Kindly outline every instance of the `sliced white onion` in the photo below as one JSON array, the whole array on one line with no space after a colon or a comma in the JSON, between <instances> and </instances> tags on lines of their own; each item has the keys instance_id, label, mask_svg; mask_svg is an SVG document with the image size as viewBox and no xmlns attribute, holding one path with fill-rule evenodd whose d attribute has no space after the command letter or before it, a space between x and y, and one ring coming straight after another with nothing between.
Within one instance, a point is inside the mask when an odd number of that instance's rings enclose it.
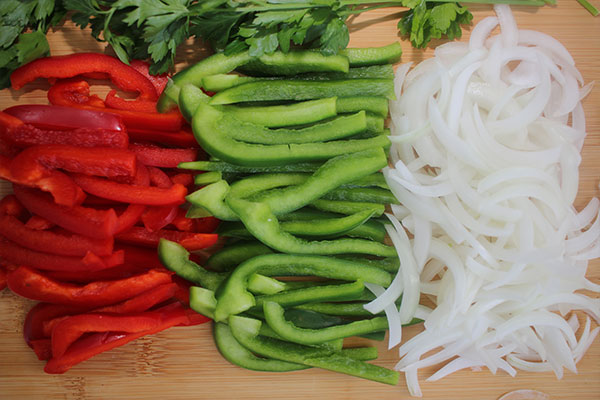
<instances>
[{"instance_id":1,"label":"sliced white onion","mask_svg":"<svg viewBox=\"0 0 600 400\"><path fill-rule=\"evenodd\" d=\"M396 91L399 98L390 105L393 120L390 153L394 167L384 168L385 180L402 205L392 205L388 233L401 258L401 268L389 288L371 288L379 297L364 307L372 312L386 311L390 325L390 348L399 344L401 324L413 317L424 319L424 330L398 347L400 359L395 368L404 372L411 396L421 396L418 378L419 369L441 363L442 367L427 380L434 381L464 368L487 368L493 373L501 370L512 376L519 370L552 371L560 378L566 369L576 372L576 364L600 332L600 328L591 329L591 318L600 323L600 299L590 297L583 289L600 292L600 285L585 278L589 260L600 256L600 201L594 198L580 213L572 206L578 191L579 168L586 125L581 100L590 92L565 47L546 34L518 28L508 5L495 5L496 17L485 18L473 29L469 43L451 43L437 47L434 57L411 68L406 65L399 68ZM434 304L433 309L417 304L421 293ZM585 326L580 329L580 313L587 314ZM490 37L497 24L501 26L501 34ZM399 311L394 304L401 294L403 301Z\"/></svg>"}]
</instances>

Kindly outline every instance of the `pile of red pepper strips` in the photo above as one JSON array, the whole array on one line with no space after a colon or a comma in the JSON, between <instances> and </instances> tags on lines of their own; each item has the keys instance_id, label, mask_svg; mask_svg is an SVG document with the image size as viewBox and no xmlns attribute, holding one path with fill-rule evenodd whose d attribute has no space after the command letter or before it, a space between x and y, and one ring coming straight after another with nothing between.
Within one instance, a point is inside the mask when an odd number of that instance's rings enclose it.
<instances>
[{"instance_id":1,"label":"pile of red pepper strips","mask_svg":"<svg viewBox=\"0 0 600 400\"><path fill-rule=\"evenodd\" d=\"M209 320L189 309L188 285L161 265L156 254L158 240L164 237L193 251L213 246L217 241L216 229L218 222L214 217L191 219L185 217L184 198L193 182L193 175L175 169L180 162L197 160L199 148L179 112L164 114L155 113L156 102L167 81L167 76L154 77L148 74L148 64L135 61L129 66L106 54L85 53L39 59L16 70L11 76L13 88L18 89L38 78L48 78L52 84L48 92L49 105L19 105L0 112L0 178L12 182L14 194L0 200L0 290L7 286L16 294L40 302L28 312L24 326L24 338L40 360L48 360L44 370L49 373L63 373L73 366L99 353L125 344L137 338L179 325L195 325ZM116 90L111 90L105 100L91 94L87 79L109 79L119 90L138 93L136 99L128 100L116 96Z\"/></svg>"}]
</instances>

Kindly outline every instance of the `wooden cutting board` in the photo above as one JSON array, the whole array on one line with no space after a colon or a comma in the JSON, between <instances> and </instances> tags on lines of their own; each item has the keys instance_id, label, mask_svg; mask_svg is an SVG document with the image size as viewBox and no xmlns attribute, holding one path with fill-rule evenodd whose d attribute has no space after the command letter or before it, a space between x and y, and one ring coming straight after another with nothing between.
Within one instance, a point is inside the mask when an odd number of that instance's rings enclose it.
<instances>
[{"instance_id":1,"label":"wooden cutting board","mask_svg":"<svg viewBox=\"0 0 600 400\"><path fill-rule=\"evenodd\" d=\"M77 366L63 375L48 375L43 372L43 364L26 345L22 337L22 322L32 303L19 298L6 290L0 293L0 399L182 399L189 398L236 399L301 399L316 398L339 399L403 399L409 397L404 381L393 387L316 369L284 374L251 372L231 365L222 358L213 345L210 324L195 327L175 328L153 336L142 338L125 346L102 354ZM503 394L516 389L536 389L549 394L552 399L600 400L600 339L596 341L578 366L578 375L567 371L559 382L552 373L520 373L514 379L503 373L462 371L437 382L427 383L423 380L435 370L429 367L420 374L425 399L497 399ZM600 81L600 18L594 18L574 0L559 0L558 6L539 9L513 8L520 28L540 30L557 38L570 50L586 82ZM600 89L596 87L584 102L588 131L582 155L579 195L575 206L580 210L592 197L600 195L598 188L600 169ZM396 26L398 9L379 9L356 18L351 25L351 47L384 45L398 39ZM103 51L102 44L95 42L87 32L67 24L58 31L49 34L52 51L55 55L87 51ZM48 84L37 82L20 91L0 91L0 109L19 103L47 103L45 92ZM432 55L432 50L414 50L407 41L402 41L404 52L402 62L418 62ZM397 350L387 350L385 343L375 343L381 352L376 364L392 368L397 361ZM202 57L205 51L190 43L179 54L179 67ZM476 22L493 13L490 6L472 6ZM600 283L600 263L595 259L588 273L593 282ZM409 338L423 328L418 326L405 329L404 338ZM8 185L1 183L0 190L2 195L8 192ZM462 40L467 40L469 35L467 30ZM599 0L591 0L599 6Z\"/></svg>"}]
</instances>

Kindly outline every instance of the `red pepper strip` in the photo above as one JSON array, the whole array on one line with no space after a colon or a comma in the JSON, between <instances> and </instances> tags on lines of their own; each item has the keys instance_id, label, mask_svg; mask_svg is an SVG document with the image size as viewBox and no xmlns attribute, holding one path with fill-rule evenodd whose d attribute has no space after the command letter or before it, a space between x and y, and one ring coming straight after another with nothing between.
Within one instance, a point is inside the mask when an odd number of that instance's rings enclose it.
<instances>
[{"instance_id":1,"label":"red pepper strip","mask_svg":"<svg viewBox=\"0 0 600 400\"><path fill-rule=\"evenodd\" d=\"M5 269L1 267L0 268L0 291L6 288L7 286L7 273Z\"/></svg>"},{"instance_id":2,"label":"red pepper strip","mask_svg":"<svg viewBox=\"0 0 600 400\"><path fill-rule=\"evenodd\" d=\"M129 136L123 131L111 131L102 129L80 128L72 130L46 130L37 128L31 125L24 125L19 128L11 130L5 135L5 140L14 145L20 147L27 147L41 145L51 145L55 144L64 145L69 145L81 147L110 147L127 149L129 142Z\"/></svg>"},{"instance_id":3,"label":"red pepper strip","mask_svg":"<svg viewBox=\"0 0 600 400\"><path fill-rule=\"evenodd\" d=\"M0 133L7 129L15 129L23 125L25 123L21 119L12 115L6 111L0 111Z\"/></svg>"},{"instance_id":4,"label":"red pepper strip","mask_svg":"<svg viewBox=\"0 0 600 400\"><path fill-rule=\"evenodd\" d=\"M45 271L46 276L49 278L60 281L73 283L84 284L100 280L112 280L123 279L146 272L150 269L137 265L133 265L126 263L114 267L96 271L78 271L74 272L70 271Z\"/></svg>"},{"instance_id":5,"label":"red pepper strip","mask_svg":"<svg viewBox=\"0 0 600 400\"><path fill-rule=\"evenodd\" d=\"M81 257L59 255L36 251L18 245L14 243L0 238L0 256L1 262L5 265L25 265L44 270L69 271L78 271L99 270L113 267L123 263L124 255L121 251L106 257L100 257L89 251L85 256Z\"/></svg>"},{"instance_id":6,"label":"red pepper strip","mask_svg":"<svg viewBox=\"0 0 600 400\"><path fill-rule=\"evenodd\" d=\"M0 215L9 215L14 217L21 218L26 215L27 211L23 206L18 200L14 194L10 194L0 199Z\"/></svg>"},{"instance_id":7,"label":"red pepper strip","mask_svg":"<svg viewBox=\"0 0 600 400\"><path fill-rule=\"evenodd\" d=\"M99 239L94 239L75 234L63 234L46 230L44 231L31 229L15 217L8 215L0 215L0 234L10 240L23 247L34 250L43 249L49 253L70 256L82 256L86 255L88 251L100 256L106 256L112 254L113 250L113 238Z\"/></svg>"},{"instance_id":8,"label":"red pepper strip","mask_svg":"<svg viewBox=\"0 0 600 400\"><path fill-rule=\"evenodd\" d=\"M145 211L141 218L145 228L146 229L151 232L159 231L161 229L172 223L178 213L178 206L151 206Z\"/></svg>"},{"instance_id":9,"label":"red pepper strip","mask_svg":"<svg viewBox=\"0 0 600 400\"><path fill-rule=\"evenodd\" d=\"M161 321L160 315L150 312L131 315L117 315L101 313L94 313L82 314L68 317L57 323L53 328L51 337L53 357L59 357L63 355L70 345L86 333L97 332L117 332L134 333L147 331L160 325Z\"/></svg>"},{"instance_id":10,"label":"red pepper strip","mask_svg":"<svg viewBox=\"0 0 600 400\"><path fill-rule=\"evenodd\" d=\"M54 227L56 225L51 222L47 220L46 219L36 215L32 215L27 221L25 224L25 227L35 230L40 230L42 231L50 229Z\"/></svg>"},{"instance_id":11,"label":"red pepper strip","mask_svg":"<svg viewBox=\"0 0 600 400\"><path fill-rule=\"evenodd\" d=\"M215 231L219 226L220 222L217 218L210 216L207 217L195 219L195 231L201 233L211 233Z\"/></svg>"},{"instance_id":12,"label":"red pepper strip","mask_svg":"<svg viewBox=\"0 0 600 400\"><path fill-rule=\"evenodd\" d=\"M182 208L178 208L178 213L174 220L171 223L177 230L182 231L190 232L195 230L195 223L194 219L186 218L186 210Z\"/></svg>"},{"instance_id":13,"label":"red pepper strip","mask_svg":"<svg viewBox=\"0 0 600 400\"><path fill-rule=\"evenodd\" d=\"M78 97L89 95L89 85L83 81L67 81L63 80L57 82L51 86L47 93L47 97L51 104L58 106L65 106L82 110L97 111L111 114L120 117L128 130L135 128L139 130L153 130L175 132L180 131L183 123L183 118L179 112L160 113L154 112L151 113L107 108L99 104L93 104L80 99L74 99L72 93L78 93Z\"/></svg>"},{"instance_id":14,"label":"red pepper strip","mask_svg":"<svg viewBox=\"0 0 600 400\"><path fill-rule=\"evenodd\" d=\"M74 183L72 179L63 173L55 170L49 171L48 175L33 181L26 181L14 176L11 170L12 161L8 157L0 156L0 178L16 184L20 184L31 187L36 187L44 191L51 193L56 203L69 207L79 204L84 200L85 195L81 189Z\"/></svg>"},{"instance_id":15,"label":"red pepper strip","mask_svg":"<svg viewBox=\"0 0 600 400\"><path fill-rule=\"evenodd\" d=\"M152 185L157 187L168 188L172 186L174 182L172 182L171 178L164 172L160 169L155 167L150 166L148 169L150 181Z\"/></svg>"},{"instance_id":16,"label":"red pepper strip","mask_svg":"<svg viewBox=\"0 0 600 400\"><path fill-rule=\"evenodd\" d=\"M74 78L70 79L65 79L54 82L47 94L47 96L51 104L55 106L68 106L68 108L74 108L76 105L93 107L98 110L103 110L106 106L103 100L96 95L90 95L90 86L88 82L79 78ZM90 110L81 110L84 111L92 111Z\"/></svg>"},{"instance_id":17,"label":"red pepper strip","mask_svg":"<svg viewBox=\"0 0 600 400\"><path fill-rule=\"evenodd\" d=\"M13 191L18 199L29 211L42 217L55 224L75 233L92 238L103 239L112 237L117 227L118 222L116 213L113 209L105 210L98 210L80 206L67 207L55 203L52 198L41 192L23 187L18 185L13 185Z\"/></svg>"},{"instance_id":18,"label":"red pepper strip","mask_svg":"<svg viewBox=\"0 0 600 400\"><path fill-rule=\"evenodd\" d=\"M16 294L30 299L57 304L63 304L93 308L117 303L130 298L159 285L171 282L171 273L155 270L150 270L142 274L118 280L93 282L82 286L65 283L53 280L29 267L21 266L8 273L8 287Z\"/></svg>"},{"instance_id":19,"label":"red pepper strip","mask_svg":"<svg viewBox=\"0 0 600 400\"><path fill-rule=\"evenodd\" d=\"M192 174L186 173L179 173L172 176L171 177L171 181L174 183L179 183L187 187L192 185L194 181L194 178Z\"/></svg>"},{"instance_id":20,"label":"red pepper strip","mask_svg":"<svg viewBox=\"0 0 600 400\"><path fill-rule=\"evenodd\" d=\"M32 349L40 361L46 361L52 358L51 339L37 339L30 341L29 345Z\"/></svg>"},{"instance_id":21,"label":"red pepper strip","mask_svg":"<svg viewBox=\"0 0 600 400\"><path fill-rule=\"evenodd\" d=\"M116 58L100 53L76 53L71 55L46 57L37 59L16 69L11 75L11 84L13 88L18 90L28 83L38 78L69 78L79 75L99 72L106 73L114 84L122 90L140 93L139 98L143 100L157 100L158 96L152 83L143 75L131 67L123 63Z\"/></svg>"},{"instance_id":22,"label":"red pepper strip","mask_svg":"<svg viewBox=\"0 0 600 400\"><path fill-rule=\"evenodd\" d=\"M63 169L71 172L110 177L125 176L134 176L136 172L136 157L134 153L125 149L100 147L89 148L67 145L42 145L30 147L24 150L13 159L10 166L10 171L15 178L26 182L34 182L49 175L52 169Z\"/></svg>"},{"instance_id":23,"label":"red pepper strip","mask_svg":"<svg viewBox=\"0 0 600 400\"><path fill-rule=\"evenodd\" d=\"M174 185L168 189L155 187L123 184L105 179L81 174L74 174L72 179L86 192L104 198L127 203L150 205L175 205L184 203L187 190L183 185Z\"/></svg>"},{"instance_id":24,"label":"red pepper strip","mask_svg":"<svg viewBox=\"0 0 600 400\"><path fill-rule=\"evenodd\" d=\"M202 249L212 246L218 241L218 234L207 234L201 233L183 232L172 230L162 229L158 231L151 232L142 227L138 227L134 226L129 230L120 234L115 236L115 240L122 242L141 245L142 246L153 247L157 246L160 238L165 238L171 241L177 242L190 251Z\"/></svg>"},{"instance_id":25,"label":"red pepper strip","mask_svg":"<svg viewBox=\"0 0 600 400\"><path fill-rule=\"evenodd\" d=\"M115 244L119 250L124 250L125 254L125 264L140 267L147 269L154 269L167 271L160 261L157 252L155 248L151 249L137 246L128 245L121 243Z\"/></svg>"},{"instance_id":26,"label":"red pepper strip","mask_svg":"<svg viewBox=\"0 0 600 400\"><path fill-rule=\"evenodd\" d=\"M96 313L127 314L145 312L154 306L172 298L176 291L177 287L176 283L166 283L158 286L122 302L117 304L99 308L90 311ZM71 315L64 315L43 321L43 333L45 337L50 337L55 326L61 321L69 317Z\"/></svg>"},{"instance_id":27,"label":"red pepper strip","mask_svg":"<svg viewBox=\"0 0 600 400\"><path fill-rule=\"evenodd\" d=\"M104 101L105 106L114 109L123 110L127 110L139 112L151 113L156 112L156 101L136 100L126 100L115 95L117 94L116 90L112 90L108 92L106 97Z\"/></svg>"},{"instance_id":28,"label":"red pepper strip","mask_svg":"<svg viewBox=\"0 0 600 400\"><path fill-rule=\"evenodd\" d=\"M197 147L199 146L194 136L190 133L184 130L176 132L169 132L146 129L147 130L130 128L128 130L129 136L131 140L153 142L165 145L180 147Z\"/></svg>"},{"instance_id":29,"label":"red pepper strip","mask_svg":"<svg viewBox=\"0 0 600 400\"><path fill-rule=\"evenodd\" d=\"M56 130L73 130L79 128L86 128L96 130L102 130L126 133L126 128L121 118L110 113L100 111L80 109L66 106L54 105L29 104L27 105L19 105L8 108L4 112L19 119L25 124L29 124L41 129Z\"/></svg>"},{"instance_id":30,"label":"red pepper strip","mask_svg":"<svg viewBox=\"0 0 600 400\"><path fill-rule=\"evenodd\" d=\"M211 321L211 319L195 311L190 308L185 308L185 312L188 318L189 322L185 323L179 324L179 326L193 326L203 324L207 322Z\"/></svg>"},{"instance_id":31,"label":"red pepper strip","mask_svg":"<svg viewBox=\"0 0 600 400\"><path fill-rule=\"evenodd\" d=\"M195 149L175 149L135 144L130 144L129 149L137 155L139 161L148 166L167 168L176 168L181 162L195 161L199 152Z\"/></svg>"},{"instance_id":32,"label":"red pepper strip","mask_svg":"<svg viewBox=\"0 0 600 400\"><path fill-rule=\"evenodd\" d=\"M149 69L149 63L141 60L133 60L130 62L130 66L135 69L142 74L151 81L155 88L157 95L161 95L169 79L168 74L166 73L155 75L150 74Z\"/></svg>"},{"instance_id":33,"label":"red pepper strip","mask_svg":"<svg viewBox=\"0 0 600 400\"><path fill-rule=\"evenodd\" d=\"M44 325L49 321L67 315L77 314L83 312L89 311L91 307L43 303L38 303L30 309L25 319L23 331L24 339L29 346L35 349L32 342L49 337L44 330Z\"/></svg>"},{"instance_id":34,"label":"red pepper strip","mask_svg":"<svg viewBox=\"0 0 600 400\"><path fill-rule=\"evenodd\" d=\"M132 227L139 221L146 210L148 206L136 204L130 204L125 210L124 212L120 214L118 218L117 227L114 233L115 235L128 230Z\"/></svg>"},{"instance_id":35,"label":"red pepper strip","mask_svg":"<svg viewBox=\"0 0 600 400\"><path fill-rule=\"evenodd\" d=\"M142 332L125 334L113 332L114 333L97 333L80 339L71 345L67 351L60 357L54 357L48 361L44 369L46 373L58 374L66 372L75 365L103 352L123 345L143 336L157 333L168 328L182 324L188 323L189 319L183 307L178 302L155 311L161 315L161 321L160 325L150 330Z\"/></svg>"}]
</instances>

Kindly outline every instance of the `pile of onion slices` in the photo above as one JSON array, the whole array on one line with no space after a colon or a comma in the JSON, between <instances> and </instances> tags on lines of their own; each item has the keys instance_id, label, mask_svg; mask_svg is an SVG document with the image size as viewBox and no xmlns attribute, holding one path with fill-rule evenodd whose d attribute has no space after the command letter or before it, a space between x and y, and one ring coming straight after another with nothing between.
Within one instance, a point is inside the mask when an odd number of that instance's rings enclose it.
<instances>
[{"instance_id":1,"label":"pile of onion slices","mask_svg":"<svg viewBox=\"0 0 600 400\"><path fill-rule=\"evenodd\" d=\"M390 323L390 348L402 342L401 325L416 317L424 319L424 330L399 347L400 361L395 368L404 372L411 395L421 396L417 373L420 368L441 364L441 368L427 379L432 382L460 369L486 367L493 373L500 370L514 376L517 369L532 371L553 371L559 379L565 369L576 372L576 365L598 334L600 318L600 286L585 277L589 261L600 256L600 201L594 197L580 213L572 206L578 191L578 169L585 133L585 120L581 101L589 92L568 51L556 40L544 33L518 29L509 6L495 5L496 16L485 18L474 27L469 43L450 42L435 49L435 56L414 66L403 64L396 70L396 101L391 101L391 161L394 166L383 170L388 184L402 205L392 207L388 231L401 258L401 268L389 289L368 285L378 297L364 308L374 313L385 311ZM399 310L394 304L401 294L403 299ZM491 35L499 24L501 33Z\"/></svg>"}]
</instances>

